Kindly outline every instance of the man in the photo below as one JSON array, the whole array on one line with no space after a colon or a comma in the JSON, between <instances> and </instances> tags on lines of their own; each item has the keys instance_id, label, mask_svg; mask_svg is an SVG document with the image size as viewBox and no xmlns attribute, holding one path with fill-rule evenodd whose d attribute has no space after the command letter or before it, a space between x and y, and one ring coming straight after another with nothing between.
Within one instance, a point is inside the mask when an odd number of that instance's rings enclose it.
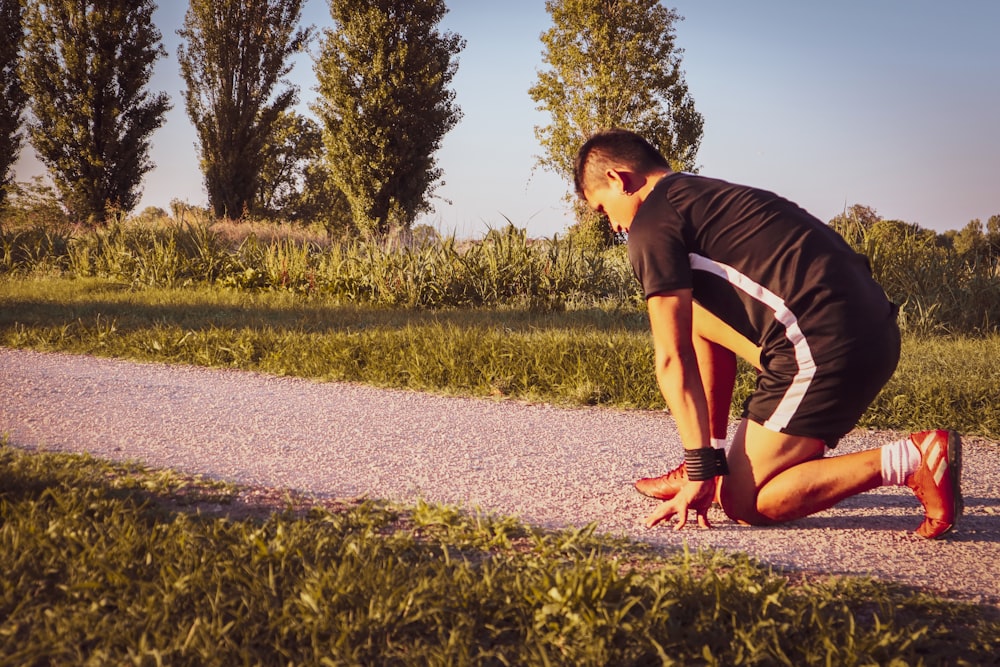
<instances>
[{"instance_id":1,"label":"man","mask_svg":"<svg viewBox=\"0 0 1000 667\"><path fill-rule=\"evenodd\" d=\"M715 497L731 519L755 526L796 519L828 508L847 497L888 484L912 487L926 514L916 533L927 538L938 538L952 528L963 507L960 493L961 441L953 431L927 431L872 450L825 458L824 452L850 431L895 370L901 347L895 307L872 277L866 258L854 252L836 232L794 204L769 192L685 173L673 173L664 157L641 136L615 129L595 135L579 149L575 167L576 192L594 210L607 216L614 231L628 233L629 257L646 296L654 345L656 379L680 433L685 463L661 478L639 480L638 490L664 501L644 520L648 528L677 515L677 530L685 526L689 508L696 510L699 524L708 527L707 510ZM758 368L758 379L728 452L711 446L724 443L736 371L736 354Z\"/></svg>"}]
</instances>

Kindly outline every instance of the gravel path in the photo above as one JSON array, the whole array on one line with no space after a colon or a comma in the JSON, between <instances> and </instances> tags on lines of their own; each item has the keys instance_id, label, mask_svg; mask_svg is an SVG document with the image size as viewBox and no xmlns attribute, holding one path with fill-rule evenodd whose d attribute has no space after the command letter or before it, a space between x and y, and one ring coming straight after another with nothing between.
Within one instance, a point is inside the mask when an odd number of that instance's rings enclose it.
<instances>
[{"instance_id":1,"label":"gravel path","mask_svg":"<svg viewBox=\"0 0 1000 667\"><path fill-rule=\"evenodd\" d=\"M638 521L654 504L630 487L635 478L663 473L679 459L680 444L673 421L666 413L591 409L566 409L508 401L452 398L339 383L324 383L252 373L0 349L0 434L7 434L12 445L25 448L80 452L111 460L132 460L244 484L290 488L319 496L348 497L360 495L405 502L422 499L517 516L530 523L550 527L581 526L596 521L599 532L627 536L663 547L715 547L746 552L768 563L810 571L867 575L928 588L952 598L1000 606L1000 471L997 443L966 439L963 488L967 509L958 527L946 540L928 541L912 535L923 513L909 489L883 488L847 500L834 509L774 529L736 526L716 506L710 513L714 529L644 529ZM858 431L842 440L838 453L884 445L895 434Z\"/></svg>"}]
</instances>

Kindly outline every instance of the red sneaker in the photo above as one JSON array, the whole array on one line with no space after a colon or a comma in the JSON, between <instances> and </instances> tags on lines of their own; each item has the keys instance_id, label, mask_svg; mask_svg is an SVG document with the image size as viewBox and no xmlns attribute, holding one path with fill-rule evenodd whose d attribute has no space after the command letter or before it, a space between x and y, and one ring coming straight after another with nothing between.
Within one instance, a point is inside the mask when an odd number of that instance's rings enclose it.
<instances>
[{"instance_id":1,"label":"red sneaker","mask_svg":"<svg viewBox=\"0 0 1000 667\"><path fill-rule=\"evenodd\" d=\"M931 539L940 537L952 529L963 508L963 503L960 490L961 464L961 439L955 431L935 430L911 434L910 439L922 453L920 467L906 479L906 484L911 488L924 507L925 518L916 531L920 536Z\"/></svg>"},{"instance_id":2,"label":"red sneaker","mask_svg":"<svg viewBox=\"0 0 1000 667\"><path fill-rule=\"evenodd\" d=\"M674 497L687 479L685 462L681 462L678 466L667 473L658 477L639 479L634 485L637 491L643 495L660 500L668 500ZM716 478L716 489L713 501L720 504L719 495L722 476Z\"/></svg>"},{"instance_id":3,"label":"red sneaker","mask_svg":"<svg viewBox=\"0 0 1000 667\"><path fill-rule=\"evenodd\" d=\"M643 495L660 500L668 500L674 497L687 479L685 462L681 464L662 476L650 478L639 479L634 485L637 491Z\"/></svg>"}]
</instances>

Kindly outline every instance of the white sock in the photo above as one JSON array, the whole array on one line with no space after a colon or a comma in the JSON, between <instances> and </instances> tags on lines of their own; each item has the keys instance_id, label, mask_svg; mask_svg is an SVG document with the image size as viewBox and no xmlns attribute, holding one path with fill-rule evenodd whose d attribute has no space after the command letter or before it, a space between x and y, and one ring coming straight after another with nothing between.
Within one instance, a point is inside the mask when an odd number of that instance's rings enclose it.
<instances>
[{"instance_id":1,"label":"white sock","mask_svg":"<svg viewBox=\"0 0 1000 667\"><path fill-rule=\"evenodd\" d=\"M711 438L710 443L713 448L727 450L728 448L728 441L724 438Z\"/></svg>"},{"instance_id":2,"label":"white sock","mask_svg":"<svg viewBox=\"0 0 1000 667\"><path fill-rule=\"evenodd\" d=\"M882 476L883 486L903 486L908 476L917 470L921 461L921 455L920 451L910 438L906 437L898 441L886 445L881 448Z\"/></svg>"}]
</instances>

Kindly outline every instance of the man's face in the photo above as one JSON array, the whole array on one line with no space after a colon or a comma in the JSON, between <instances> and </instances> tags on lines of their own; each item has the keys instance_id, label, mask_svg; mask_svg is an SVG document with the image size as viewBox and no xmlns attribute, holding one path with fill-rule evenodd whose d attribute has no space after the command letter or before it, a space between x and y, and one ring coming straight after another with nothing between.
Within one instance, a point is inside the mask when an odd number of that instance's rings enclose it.
<instances>
[{"instance_id":1,"label":"man's face","mask_svg":"<svg viewBox=\"0 0 1000 667\"><path fill-rule=\"evenodd\" d=\"M583 196L588 206L598 213L606 216L611 224L611 229L617 233L627 232L632 225L632 220L642 204L642 198L631 191L629 185L633 178L630 173L614 170L610 170L600 179L590 187L583 190Z\"/></svg>"},{"instance_id":2,"label":"man's face","mask_svg":"<svg viewBox=\"0 0 1000 667\"><path fill-rule=\"evenodd\" d=\"M640 198L633 193L627 191L627 187L621 176L616 174L606 176L604 180L592 189L584 189L584 196L588 206L596 212L605 215L608 219L612 230L617 233L628 232L629 229L641 203Z\"/></svg>"}]
</instances>

